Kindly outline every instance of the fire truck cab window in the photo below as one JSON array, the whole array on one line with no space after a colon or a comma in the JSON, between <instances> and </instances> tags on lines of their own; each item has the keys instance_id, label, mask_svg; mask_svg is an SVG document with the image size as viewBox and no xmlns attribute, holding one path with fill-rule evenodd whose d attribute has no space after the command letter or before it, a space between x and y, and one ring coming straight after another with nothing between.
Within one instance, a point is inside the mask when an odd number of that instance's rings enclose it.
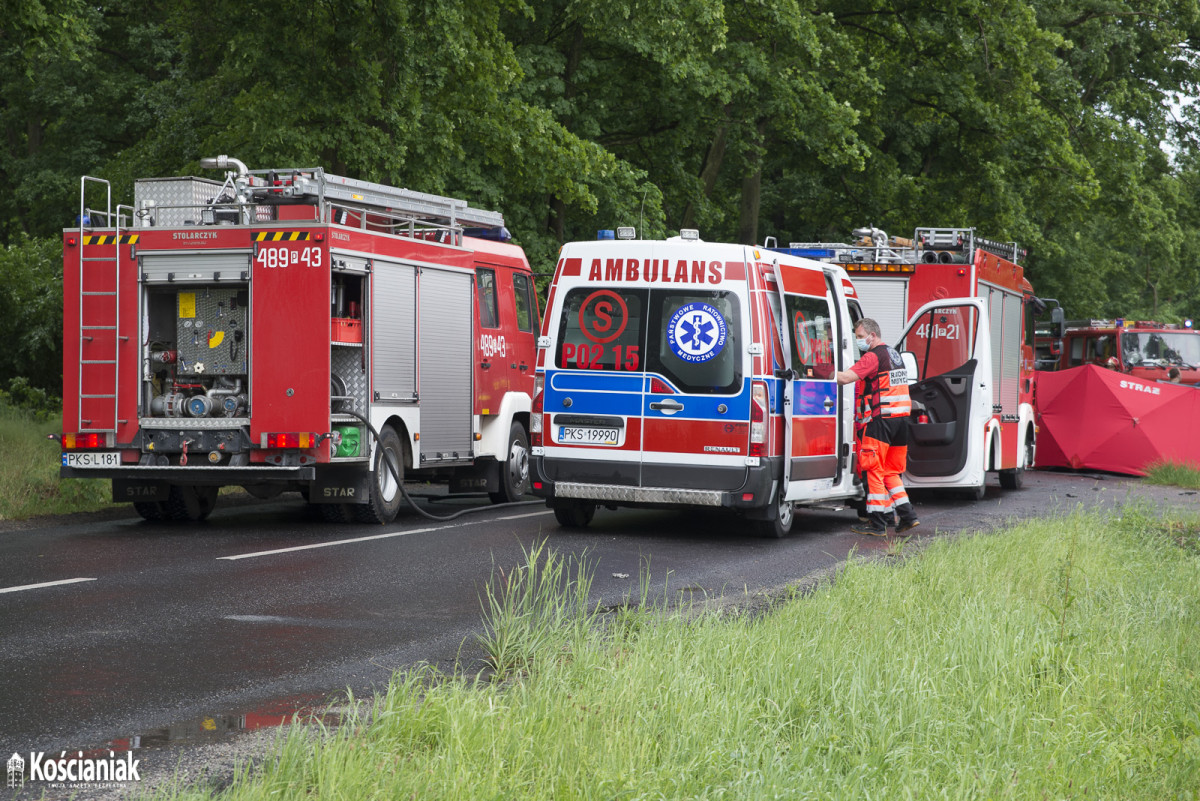
<instances>
[{"instance_id":1,"label":"fire truck cab window","mask_svg":"<svg viewBox=\"0 0 1200 801\"><path fill-rule=\"evenodd\" d=\"M1077 366L1083 363L1084 341L1082 338L1075 338L1071 340L1070 349L1070 357L1069 366Z\"/></svg>"},{"instance_id":2,"label":"fire truck cab window","mask_svg":"<svg viewBox=\"0 0 1200 801\"><path fill-rule=\"evenodd\" d=\"M911 327L907 336L898 346L898 350L912 352L917 359L918 375L921 379L931 378L957 369L974 357L973 350L977 332L978 316L972 307L951 307L932 309Z\"/></svg>"},{"instance_id":3,"label":"fire truck cab window","mask_svg":"<svg viewBox=\"0 0 1200 801\"><path fill-rule=\"evenodd\" d=\"M499 327L495 272L495 270L479 268L477 272L477 292L479 312L479 325L484 328L495 328Z\"/></svg>"},{"instance_id":4,"label":"fire truck cab window","mask_svg":"<svg viewBox=\"0 0 1200 801\"><path fill-rule=\"evenodd\" d=\"M528 276L518 273L513 273L513 280L514 293L516 308L517 324L519 331L530 332L534 330L534 319L531 286Z\"/></svg>"},{"instance_id":5,"label":"fire truck cab window","mask_svg":"<svg viewBox=\"0 0 1200 801\"><path fill-rule=\"evenodd\" d=\"M1098 337L1089 338L1089 361L1099 364L1104 364L1111 357L1116 356L1116 349L1113 341L1113 337L1109 335L1103 335Z\"/></svg>"}]
</instances>

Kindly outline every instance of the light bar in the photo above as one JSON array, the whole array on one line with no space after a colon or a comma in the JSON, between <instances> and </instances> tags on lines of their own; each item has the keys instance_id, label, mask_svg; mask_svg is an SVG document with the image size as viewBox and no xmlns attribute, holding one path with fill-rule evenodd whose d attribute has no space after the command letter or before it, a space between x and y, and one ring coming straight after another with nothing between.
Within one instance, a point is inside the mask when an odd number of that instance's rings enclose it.
<instances>
[{"instance_id":1,"label":"light bar","mask_svg":"<svg viewBox=\"0 0 1200 801\"><path fill-rule=\"evenodd\" d=\"M915 273L915 265L909 264L876 264L851 263L842 265L848 272L855 273Z\"/></svg>"},{"instance_id":2,"label":"light bar","mask_svg":"<svg viewBox=\"0 0 1200 801\"><path fill-rule=\"evenodd\" d=\"M282 449L306 449L316 447L319 441L319 435L311 432L284 432L282 433L262 433L261 438L261 444L263 448Z\"/></svg>"}]
</instances>

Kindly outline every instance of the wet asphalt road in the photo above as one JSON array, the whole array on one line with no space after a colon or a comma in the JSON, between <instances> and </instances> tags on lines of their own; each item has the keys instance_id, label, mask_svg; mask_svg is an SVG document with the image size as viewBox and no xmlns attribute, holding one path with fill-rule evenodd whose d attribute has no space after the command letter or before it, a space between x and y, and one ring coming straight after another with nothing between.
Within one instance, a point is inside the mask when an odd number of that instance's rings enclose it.
<instances>
[{"instance_id":1,"label":"wet asphalt road","mask_svg":"<svg viewBox=\"0 0 1200 801\"><path fill-rule=\"evenodd\" d=\"M544 505L490 509L440 524L407 512L392 526L337 526L316 521L295 495L267 502L245 500L222 506L202 525L162 525L108 515L1 524L0 552L0 754L194 742L197 735L277 722L290 712L350 687L360 694L385 685L392 671L426 661L447 670L458 660L477 670L482 656L473 636L481 630L480 593L497 565L507 569L523 563L523 551L546 537L561 553L584 554L596 571L592 600L614 605L638 589L638 573L648 562L652 586L691 597L769 595L839 563L855 548L864 553L888 547L883 541L850 533L853 512L816 509L799 512L795 533L785 541L747 537L734 517L633 510L601 511L586 531L562 531ZM1200 495L1111 475L1034 472L1019 493L1001 491L993 478L983 501L915 496L923 536L992 529L1005 521L1139 499L1196 510ZM460 499L428 505L441 512L486 504L486 500ZM13 588L72 579L90 580L4 592Z\"/></svg>"}]
</instances>

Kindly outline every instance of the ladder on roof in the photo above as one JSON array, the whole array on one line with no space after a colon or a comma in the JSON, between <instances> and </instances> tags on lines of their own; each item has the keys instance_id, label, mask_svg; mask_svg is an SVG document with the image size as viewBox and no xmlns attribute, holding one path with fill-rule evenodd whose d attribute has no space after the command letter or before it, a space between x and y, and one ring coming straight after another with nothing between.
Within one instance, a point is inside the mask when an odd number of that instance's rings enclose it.
<instances>
[{"instance_id":1,"label":"ladder on roof","mask_svg":"<svg viewBox=\"0 0 1200 801\"><path fill-rule=\"evenodd\" d=\"M252 177L250 189L256 200L287 199L295 201L304 198L314 198L324 214L331 212L330 204L353 209L374 210L402 215L415 221L432 223L450 228L469 227L494 228L504 226L503 215L499 212L473 208L464 200L329 174L322 167L284 170L255 170L248 173Z\"/></svg>"},{"instance_id":2,"label":"ladder on roof","mask_svg":"<svg viewBox=\"0 0 1200 801\"><path fill-rule=\"evenodd\" d=\"M78 275L79 291L79 347L77 431L81 433L116 433L118 420L117 393L119 374L119 358L118 337L120 317L119 266L120 217L118 212L113 234L92 234L90 214L105 215L105 229L112 225L111 185L109 181L82 175L79 219ZM103 212L89 210L86 205L86 193L88 182L103 184L106 192L106 206ZM106 254L110 245L112 255L84 256L85 252L95 254L100 246Z\"/></svg>"}]
</instances>

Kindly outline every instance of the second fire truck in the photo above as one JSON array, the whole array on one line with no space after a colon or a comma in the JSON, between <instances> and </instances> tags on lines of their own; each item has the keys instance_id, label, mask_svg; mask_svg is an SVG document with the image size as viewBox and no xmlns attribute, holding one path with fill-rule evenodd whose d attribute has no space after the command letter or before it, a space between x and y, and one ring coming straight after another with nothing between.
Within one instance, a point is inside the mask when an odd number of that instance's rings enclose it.
<instances>
[{"instance_id":1,"label":"second fire truck","mask_svg":"<svg viewBox=\"0 0 1200 801\"><path fill-rule=\"evenodd\" d=\"M64 387L62 477L110 477L115 501L131 501L145 519L201 520L212 511L220 486L236 485L262 498L295 489L333 521L390 522L402 505L403 479L446 480L454 488L488 491L496 502L518 500L527 489L529 413L533 388L538 312L531 270L521 249L507 242L502 216L455 199L327 174L321 167L251 171L239 160L223 156L201 161L201 167L225 171L224 181L189 177L137 180L134 206L113 206L107 181L83 178L78 227L64 230ZM98 212L87 206L88 193L104 200Z\"/></svg>"},{"instance_id":2,"label":"second fire truck","mask_svg":"<svg viewBox=\"0 0 1200 801\"><path fill-rule=\"evenodd\" d=\"M875 227L855 230L853 243L793 243L784 251L841 265L853 280L864 314L879 322L884 341L915 358L917 382L910 387L913 403L907 471L903 479L908 488L953 488L978 499L983 497L987 472L997 471L1002 488L1020 488L1025 470L1033 466L1037 435L1032 404L1033 366L1032 329L1034 314L1043 307L1018 261L1025 255L1015 244L983 239L972 228L918 228L911 239L890 237Z\"/></svg>"}]
</instances>

